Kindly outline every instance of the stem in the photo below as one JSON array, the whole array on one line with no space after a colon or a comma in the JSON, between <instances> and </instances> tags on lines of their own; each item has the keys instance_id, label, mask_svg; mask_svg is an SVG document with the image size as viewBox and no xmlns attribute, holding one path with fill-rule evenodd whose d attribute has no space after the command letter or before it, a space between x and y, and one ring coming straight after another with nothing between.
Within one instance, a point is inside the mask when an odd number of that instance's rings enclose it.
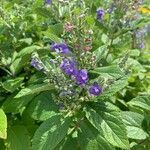
<instances>
[{"instance_id":1,"label":"stem","mask_svg":"<svg viewBox=\"0 0 150 150\"><path fill-rule=\"evenodd\" d=\"M70 110L65 116L65 118L72 116L72 112Z\"/></svg>"},{"instance_id":2,"label":"stem","mask_svg":"<svg viewBox=\"0 0 150 150\"><path fill-rule=\"evenodd\" d=\"M8 70L0 66L0 68L6 72L11 76L12 76L12 73Z\"/></svg>"}]
</instances>

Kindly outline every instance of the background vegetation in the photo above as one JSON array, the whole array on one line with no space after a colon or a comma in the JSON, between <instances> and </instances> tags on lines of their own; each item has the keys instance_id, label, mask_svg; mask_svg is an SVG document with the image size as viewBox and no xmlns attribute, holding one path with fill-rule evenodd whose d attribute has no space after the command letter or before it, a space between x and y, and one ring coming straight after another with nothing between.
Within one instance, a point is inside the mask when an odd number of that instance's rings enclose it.
<instances>
[{"instance_id":1,"label":"background vegetation","mask_svg":"<svg viewBox=\"0 0 150 150\"><path fill-rule=\"evenodd\" d=\"M150 150L150 52L150 25L150 5L149 1L123 0L54 0L50 1L36 0L1 0L0 3L0 150L54 150L111 150L113 149ZM60 98L58 83L53 84L54 79L51 75L54 73L56 77L61 78L61 74L58 70L58 66L51 66L51 60L55 59L59 62L60 57L51 50L50 45L54 42L59 43L65 41L69 47L77 56L80 67L86 68L88 71L90 82L95 81L102 85L103 91L99 96L91 97L89 101L83 90L75 101L67 99L69 97ZM34 58L38 59L38 63L41 62L48 71L48 75L44 72L38 70L31 66L31 62ZM97 18L96 9L104 9L104 16ZM76 46L85 51L89 51L82 56L80 52L76 52ZM60 86L64 88L70 79L64 75L65 81ZM91 57L97 66L91 69ZM84 39L92 39L89 43L84 43ZM77 88L78 92L82 89Z\"/></svg>"}]
</instances>

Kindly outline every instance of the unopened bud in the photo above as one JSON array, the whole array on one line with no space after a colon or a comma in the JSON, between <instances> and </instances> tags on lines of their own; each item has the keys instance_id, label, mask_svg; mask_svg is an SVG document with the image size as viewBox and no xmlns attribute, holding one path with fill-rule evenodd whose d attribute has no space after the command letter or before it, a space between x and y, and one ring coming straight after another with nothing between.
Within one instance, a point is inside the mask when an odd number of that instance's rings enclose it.
<instances>
[{"instance_id":1,"label":"unopened bud","mask_svg":"<svg viewBox=\"0 0 150 150\"><path fill-rule=\"evenodd\" d=\"M75 27L75 26L68 22L66 24L65 22L64 28L66 32L71 32Z\"/></svg>"},{"instance_id":2,"label":"unopened bud","mask_svg":"<svg viewBox=\"0 0 150 150\"><path fill-rule=\"evenodd\" d=\"M84 49L86 51L90 51L92 48L92 46L85 46Z\"/></svg>"}]
</instances>

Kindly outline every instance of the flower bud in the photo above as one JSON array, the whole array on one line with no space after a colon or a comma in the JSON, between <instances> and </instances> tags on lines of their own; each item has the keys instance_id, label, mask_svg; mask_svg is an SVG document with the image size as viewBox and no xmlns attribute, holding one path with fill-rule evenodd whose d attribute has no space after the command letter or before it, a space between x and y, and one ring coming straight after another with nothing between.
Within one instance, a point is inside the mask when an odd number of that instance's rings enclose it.
<instances>
[{"instance_id":1,"label":"flower bud","mask_svg":"<svg viewBox=\"0 0 150 150\"><path fill-rule=\"evenodd\" d=\"M75 27L75 26L68 22L66 24L65 22L64 28L66 32L71 32Z\"/></svg>"}]
</instances>

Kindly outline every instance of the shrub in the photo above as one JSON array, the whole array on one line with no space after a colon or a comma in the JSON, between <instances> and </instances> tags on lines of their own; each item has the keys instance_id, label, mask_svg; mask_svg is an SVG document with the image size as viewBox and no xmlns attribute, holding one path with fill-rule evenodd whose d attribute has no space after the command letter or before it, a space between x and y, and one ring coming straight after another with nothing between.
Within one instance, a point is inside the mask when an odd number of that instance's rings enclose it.
<instances>
[{"instance_id":1,"label":"shrub","mask_svg":"<svg viewBox=\"0 0 150 150\"><path fill-rule=\"evenodd\" d=\"M149 48L149 7L148 2L125 0L97 0L93 1L87 0L57 0L39 0L33 1L29 0L25 1L17 0L7 1L1 0L0 13L0 60L0 120L0 149L3 150L64 150L112 150L117 149L146 150L150 149L150 114L149 67L150 57L148 52Z\"/></svg>"}]
</instances>

